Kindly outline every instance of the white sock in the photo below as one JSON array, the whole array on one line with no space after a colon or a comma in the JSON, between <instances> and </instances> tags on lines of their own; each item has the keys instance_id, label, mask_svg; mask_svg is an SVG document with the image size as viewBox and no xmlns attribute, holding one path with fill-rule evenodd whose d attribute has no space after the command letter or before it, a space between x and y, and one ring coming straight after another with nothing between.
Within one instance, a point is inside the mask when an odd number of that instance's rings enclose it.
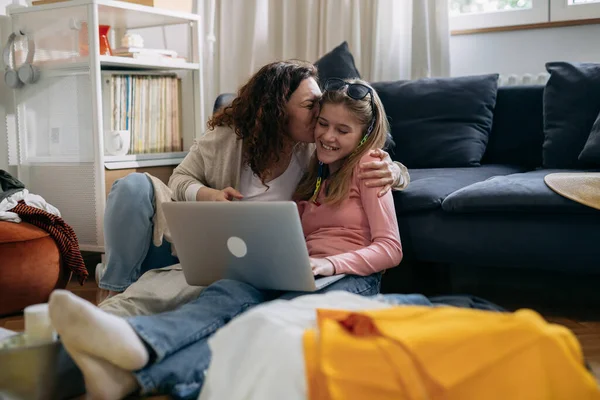
<instances>
[{"instance_id":1,"label":"white sock","mask_svg":"<svg viewBox=\"0 0 600 400\"><path fill-rule=\"evenodd\" d=\"M147 364L149 357L148 352L142 341L125 319L108 314L87 301L65 290L56 290L50 295L49 306L50 318L53 326L59 334L64 345L72 350L81 352L99 359L104 360L124 370L133 371L141 369Z\"/></svg>"},{"instance_id":2,"label":"white sock","mask_svg":"<svg viewBox=\"0 0 600 400\"><path fill-rule=\"evenodd\" d=\"M86 387L86 398L93 400L115 400L122 399L134 392L139 388L138 383L132 372L120 368L108 362L65 346L65 348L80 369L83 375Z\"/></svg>"}]
</instances>

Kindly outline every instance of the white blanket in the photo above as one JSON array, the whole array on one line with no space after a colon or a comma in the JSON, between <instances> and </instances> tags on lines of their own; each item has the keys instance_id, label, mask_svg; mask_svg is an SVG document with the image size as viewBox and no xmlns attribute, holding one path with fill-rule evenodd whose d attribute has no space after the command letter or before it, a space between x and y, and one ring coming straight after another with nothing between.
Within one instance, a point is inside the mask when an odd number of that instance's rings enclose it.
<instances>
[{"instance_id":1,"label":"white blanket","mask_svg":"<svg viewBox=\"0 0 600 400\"><path fill-rule=\"evenodd\" d=\"M379 309L391 306L369 298L340 291L314 295L306 295L290 301L277 300L255 308L243 314L218 331L209 341L212 355L212 359L199 400L237 399L278 400L305 400L307 396L303 344L302 340L305 329L316 326L316 308L326 308L352 310Z\"/></svg>"},{"instance_id":2,"label":"white blanket","mask_svg":"<svg viewBox=\"0 0 600 400\"><path fill-rule=\"evenodd\" d=\"M0 221L6 221L20 223L21 219L17 214L9 211L17 205L19 201L24 201L27 205L42 209L56 216L61 217L60 211L55 207L50 204L41 196L29 193L28 189L24 189L21 191L17 192L6 198L0 202Z\"/></svg>"}]
</instances>

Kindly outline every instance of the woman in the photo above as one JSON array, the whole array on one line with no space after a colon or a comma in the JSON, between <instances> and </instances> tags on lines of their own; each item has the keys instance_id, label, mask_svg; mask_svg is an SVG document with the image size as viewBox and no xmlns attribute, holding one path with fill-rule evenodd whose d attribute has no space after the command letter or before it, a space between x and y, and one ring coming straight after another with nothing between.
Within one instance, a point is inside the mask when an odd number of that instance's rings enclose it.
<instances>
[{"instance_id":1,"label":"woman","mask_svg":"<svg viewBox=\"0 0 600 400\"><path fill-rule=\"evenodd\" d=\"M326 276L337 274L347 275L319 292L340 290L371 297L379 292L381 271L396 266L401 261L402 253L392 196L389 192L379 198L379 188L369 187L358 176L361 162L371 160L370 151L384 145L388 129L387 121L382 104L374 90L364 82L333 80L326 83L322 111L315 131L316 153L295 194L314 274ZM50 317L66 348L83 373L88 392L92 397L119 398L141 389L142 394L161 392L180 397L198 395L204 380L204 373L210 362L209 337L229 321L250 308L276 298L292 298L302 294L258 290L242 282L222 280L206 288L198 298L173 311L161 314L123 319L106 313L66 291L55 291L50 298Z\"/></svg>"},{"instance_id":2,"label":"woman","mask_svg":"<svg viewBox=\"0 0 600 400\"><path fill-rule=\"evenodd\" d=\"M176 201L226 201L235 199L253 201L290 200L303 174L314 151L314 130L318 114L321 91L317 82L317 70L312 64L296 61L268 63L241 88L231 105L217 112L209 122L209 130L193 145L185 159L174 171L168 184ZM170 243L152 243L155 208L155 195L150 179L142 174L133 174L115 183L108 197L105 218L106 265L103 271L99 270L99 287L108 291L112 295L122 292L148 270L164 267L179 262L171 254ZM392 185L400 191L409 184L409 174L402 164L392 162L383 150L377 149L371 153L382 160L370 160L362 165L364 170L360 178L365 179L367 185L380 188L379 195L385 195Z\"/></svg>"}]
</instances>

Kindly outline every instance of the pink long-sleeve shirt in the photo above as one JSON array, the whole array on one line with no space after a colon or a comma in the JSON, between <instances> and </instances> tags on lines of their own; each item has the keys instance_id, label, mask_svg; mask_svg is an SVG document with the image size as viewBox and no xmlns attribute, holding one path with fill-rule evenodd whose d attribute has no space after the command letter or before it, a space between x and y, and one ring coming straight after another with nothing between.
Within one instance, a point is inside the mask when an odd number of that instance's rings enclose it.
<instances>
[{"instance_id":1,"label":"pink long-sleeve shirt","mask_svg":"<svg viewBox=\"0 0 600 400\"><path fill-rule=\"evenodd\" d=\"M402 258L402 251L397 220L391 191L381 198L377 195L381 188L372 188L365 186L365 181L358 179L359 168L358 164L354 171L348 197L338 206L323 204L327 182L326 180L317 199L321 206L309 201L297 202L309 254L313 258L325 258L332 262L335 267L336 274L367 275L397 266ZM380 159L366 155L361 158L361 163Z\"/></svg>"}]
</instances>

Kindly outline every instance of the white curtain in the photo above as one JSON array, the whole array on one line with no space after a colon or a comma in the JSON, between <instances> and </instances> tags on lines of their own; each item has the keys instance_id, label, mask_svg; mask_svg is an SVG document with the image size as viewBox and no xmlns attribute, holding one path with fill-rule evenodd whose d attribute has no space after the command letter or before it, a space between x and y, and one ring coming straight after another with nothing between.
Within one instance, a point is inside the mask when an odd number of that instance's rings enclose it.
<instances>
[{"instance_id":1,"label":"white curtain","mask_svg":"<svg viewBox=\"0 0 600 400\"><path fill-rule=\"evenodd\" d=\"M213 100L219 93L234 92L255 72L263 65L271 61L294 58L313 62L344 41L348 43L361 76L370 82L450 75L449 45L448 0L200 0L198 11L204 16L207 43L205 57L206 111L209 116Z\"/></svg>"}]
</instances>

